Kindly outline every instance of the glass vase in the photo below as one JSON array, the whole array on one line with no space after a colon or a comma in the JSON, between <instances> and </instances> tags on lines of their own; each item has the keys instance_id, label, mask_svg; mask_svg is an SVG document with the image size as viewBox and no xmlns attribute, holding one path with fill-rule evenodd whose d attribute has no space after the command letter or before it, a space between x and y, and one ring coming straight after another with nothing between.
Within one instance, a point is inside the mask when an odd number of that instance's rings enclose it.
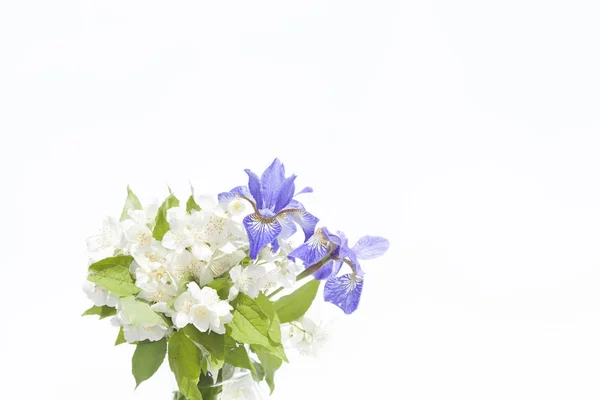
<instances>
[{"instance_id":1,"label":"glass vase","mask_svg":"<svg viewBox=\"0 0 600 400\"><path fill-rule=\"evenodd\" d=\"M204 400L265 400L266 396L261 387L253 378L249 370L237 369L227 378L222 379L222 373L219 373L219 378L215 380L211 377L201 376L198 386ZM189 400L180 392L176 390L173 394L173 400Z\"/></svg>"}]
</instances>

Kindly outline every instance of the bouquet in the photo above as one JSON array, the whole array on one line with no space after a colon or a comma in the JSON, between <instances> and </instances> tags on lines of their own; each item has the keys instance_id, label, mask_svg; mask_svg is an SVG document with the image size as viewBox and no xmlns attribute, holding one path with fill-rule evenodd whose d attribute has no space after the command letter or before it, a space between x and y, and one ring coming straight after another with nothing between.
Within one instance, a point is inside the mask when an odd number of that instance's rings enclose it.
<instances>
[{"instance_id":1,"label":"bouquet","mask_svg":"<svg viewBox=\"0 0 600 400\"><path fill-rule=\"evenodd\" d=\"M365 276L360 261L382 256L390 245L385 238L364 235L351 248L344 233L330 231L295 198L299 195L313 192L309 187L295 191L296 174L286 177L283 164L276 159L260 176L247 169L248 185L236 187L215 197L191 194L183 203L171 191L165 201L144 208L129 186L125 205L119 219L106 218L99 233L87 240L90 262L85 290L94 305L83 314L110 317L119 330L115 344L129 343L135 345L132 361L132 371L137 385L150 378L166 358L179 387L174 398L194 400L252 398L249 388L256 382L265 381L273 392L275 371L287 360L286 349L294 348L305 354L320 345L319 325L304 316L324 281L324 300L337 306L346 314L352 314L359 305Z\"/></svg>"}]
</instances>

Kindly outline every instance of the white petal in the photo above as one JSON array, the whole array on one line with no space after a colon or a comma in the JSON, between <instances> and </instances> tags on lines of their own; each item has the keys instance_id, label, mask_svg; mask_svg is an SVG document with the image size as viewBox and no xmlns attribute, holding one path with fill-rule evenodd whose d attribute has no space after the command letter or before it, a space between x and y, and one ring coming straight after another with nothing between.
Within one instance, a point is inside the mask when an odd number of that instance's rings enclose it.
<instances>
[{"instance_id":1,"label":"white petal","mask_svg":"<svg viewBox=\"0 0 600 400\"><path fill-rule=\"evenodd\" d=\"M192 254L198 259L204 261L209 261L212 255L212 251L210 247L205 243L196 241L193 245L192 248Z\"/></svg>"},{"instance_id":2,"label":"white petal","mask_svg":"<svg viewBox=\"0 0 600 400\"><path fill-rule=\"evenodd\" d=\"M173 315L173 321L174 325L178 328L182 328L189 324L190 320L190 319L187 313L179 312L178 312Z\"/></svg>"}]
</instances>

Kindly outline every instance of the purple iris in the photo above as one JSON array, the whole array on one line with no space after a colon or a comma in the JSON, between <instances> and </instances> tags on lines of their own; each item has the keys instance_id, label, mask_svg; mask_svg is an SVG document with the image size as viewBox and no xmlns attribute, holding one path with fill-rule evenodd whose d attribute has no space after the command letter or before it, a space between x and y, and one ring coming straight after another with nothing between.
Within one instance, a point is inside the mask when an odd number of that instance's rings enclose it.
<instances>
[{"instance_id":1,"label":"purple iris","mask_svg":"<svg viewBox=\"0 0 600 400\"><path fill-rule=\"evenodd\" d=\"M293 198L297 194L312 192L311 188L307 187L295 194L295 183L296 175L292 175L286 178L284 165L276 158L270 166L265 170L260 178L255 173L248 169L244 171L250 176L248 186L237 186L229 192L219 194L219 202L225 203L235 198L243 198L252 203L255 212L244 218L243 223L249 237L250 249L250 258L256 259L260 250L270 243L274 252L279 249L278 237L285 239L295 234L297 224L301 226L307 239L313 235L318 218L306 212L302 204Z\"/></svg>"},{"instance_id":2,"label":"purple iris","mask_svg":"<svg viewBox=\"0 0 600 400\"><path fill-rule=\"evenodd\" d=\"M326 257L331 260L313 274L316 280L327 279L324 291L325 301L335 304L347 314L353 313L358 307L363 288L364 274L358 259L365 260L372 259L383 255L389 247L389 242L386 238L371 236L363 236L351 249L348 245L348 241L343 232L338 232L335 236L324 227L316 230L314 235L288 255L301 259L307 268ZM344 263L349 265L353 272L339 276L337 275Z\"/></svg>"}]
</instances>

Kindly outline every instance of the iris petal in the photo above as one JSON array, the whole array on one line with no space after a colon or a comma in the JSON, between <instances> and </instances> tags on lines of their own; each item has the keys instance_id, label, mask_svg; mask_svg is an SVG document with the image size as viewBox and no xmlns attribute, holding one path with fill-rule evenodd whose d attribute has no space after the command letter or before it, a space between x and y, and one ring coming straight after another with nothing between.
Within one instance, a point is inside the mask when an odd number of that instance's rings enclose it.
<instances>
[{"instance_id":1,"label":"iris petal","mask_svg":"<svg viewBox=\"0 0 600 400\"><path fill-rule=\"evenodd\" d=\"M383 255L387 251L389 247L389 241L383 237L371 236L363 236L356 244L352 249L358 258L365 260L376 258Z\"/></svg>"},{"instance_id":2,"label":"iris petal","mask_svg":"<svg viewBox=\"0 0 600 400\"><path fill-rule=\"evenodd\" d=\"M305 236L305 240L307 240L314 234L316 226L319 220L318 218L307 212L303 210L291 210L286 214L303 229Z\"/></svg>"},{"instance_id":3,"label":"iris petal","mask_svg":"<svg viewBox=\"0 0 600 400\"><path fill-rule=\"evenodd\" d=\"M243 196L254 202L255 202L254 198L250 192L248 186L237 186L230 191L221 193L218 196L218 200L220 204L226 204L233 200Z\"/></svg>"},{"instance_id":4,"label":"iris petal","mask_svg":"<svg viewBox=\"0 0 600 400\"><path fill-rule=\"evenodd\" d=\"M256 259L260 250L268 244L274 241L282 230L281 224L274 218L265 218L255 214L251 214L244 218L243 223L248 234L250 249L250 259Z\"/></svg>"},{"instance_id":5,"label":"iris petal","mask_svg":"<svg viewBox=\"0 0 600 400\"><path fill-rule=\"evenodd\" d=\"M324 293L325 301L329 302L339 307L347 314L353 313L358 308L363 287L363 278L351 274L347 274L339 277L328 279L325 286Z\"/></svg>"},{"instance_id":6,"label":"iris petal","mask_svg":"<svg viewBox=\"0 0 600 400\"><path fill-rule=\"evenodd\" d=\"M277 213L286 207L290 202L294 196L295 186L294 182L296 178L296 175L292 175L283 181L277 191L275 199L274 212Z\"/></svg>"},{"instance_id":7,"label":"iris petal","mask_svg":"<svg viewBox=\"0 0 600 400\"><path fill-rule=\"evenodd\" d=\"M259 209L263 207L263 199L261 191L261 183L259 177L255 173L248 169L244 170L248 174L249 178L248 188L254 199L257 207Z\"/></svg>"},{"instance_id":8,"label":"iris petal","mask_svg":"<svg viewBox=\"0 0 600 400\"><path fill-rule=\"evenodd\" d=\"M304 243L291 252L289 256L301 259L306 267L307 268L321 260L328 252L328 242L324 238L320 231L312 236Z\"/></svg>"},{"instance_id":9,"label":"iris petal","mask_svg":"<svg viewBox=\"0 0 600 400\"><path fill-rule=\"evenodd\" d=\"M260 179L260 186L262 194L262 199L264 202L264 206L261 204L260 208L266 207L267 208L273 208L275 202L277 193L281 185L285 178L285 170L284 166L279 159L275 158L271 165L264 171Z\"/></svg>"}]
</instances>

